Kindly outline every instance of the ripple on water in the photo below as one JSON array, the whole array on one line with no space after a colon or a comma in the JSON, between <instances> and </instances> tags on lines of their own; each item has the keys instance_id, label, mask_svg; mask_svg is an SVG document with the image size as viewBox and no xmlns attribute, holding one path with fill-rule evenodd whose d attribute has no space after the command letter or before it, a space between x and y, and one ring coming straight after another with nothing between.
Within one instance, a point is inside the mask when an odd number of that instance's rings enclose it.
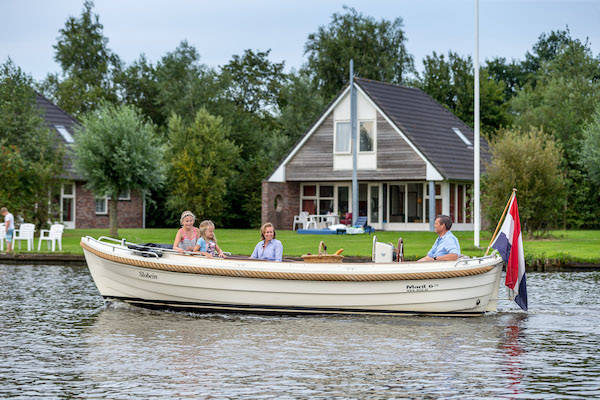
<instances>
[{"instance_id":1,"label":"ripple on water","mask_svg":"<svg viewBox=\"0 0 600 400\"><path fill-rule=\"evenodd\" d=\"M85 267L32 266L28 267L0 266L0 330L4 336L0 344L0 397L184 398L188 397L291 398L406 397L483 398L494 397L559 398L600 396L599 316L600 304L599 273L527 274L530 312L524 313L511 303L502 301L500 311L481 318L458 318L343 316L269 317L238 314L198 314L144 310L119 302L103 303Z\"/></svg>"}]
</instances>

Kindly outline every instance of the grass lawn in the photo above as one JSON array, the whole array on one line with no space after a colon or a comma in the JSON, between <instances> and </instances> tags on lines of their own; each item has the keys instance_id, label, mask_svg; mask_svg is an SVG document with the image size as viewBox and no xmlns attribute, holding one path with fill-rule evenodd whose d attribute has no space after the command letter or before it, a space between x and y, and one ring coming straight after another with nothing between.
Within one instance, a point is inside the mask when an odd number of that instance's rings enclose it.
<instances>
[{"instance_id":1,"label":"grass lawn","mask_svg":"<svg viewBox=\"0 0 600 400\"><path fill-rule=\"evenodd\" d=\"M555 259L571 261L600 263L600 231L553 231L548 239L526 240L524 246L526 259ZM360 256L367 257L371 255L372 235L300 235L293 231L278 230L277 237L284 244L284 256L299 256L308 252L317 253L319 243L322 239L327 244L330 254L343 247L345 256ZM397 243L399 237L404 238L405 256L409 259L414 259L425 255L432 245L436 237L434 232L376 232L377 241ZM216 234L221 248L234 254L250 255L260 237L258 229L217 229ZM140 243L172 243L177 229L119 229L119 235L131 242ZM64 231L63 238L63 253L83 254L79 242L81 237L88 235L96 238L102 235L108 236L108 229L78 229ZM480 244L484 249L478 249L473 246L473 232L454 232L460 241L462 253L472 256L483 255L493 232L482 232L480 236ZM41 252L47 252L47 245L43 242ZM37 252L38 241L36 236L34 253ZM27 251L17 249L17 253ZM26 244L21 243L23 249Z\"/></svg>"}]
</instances>

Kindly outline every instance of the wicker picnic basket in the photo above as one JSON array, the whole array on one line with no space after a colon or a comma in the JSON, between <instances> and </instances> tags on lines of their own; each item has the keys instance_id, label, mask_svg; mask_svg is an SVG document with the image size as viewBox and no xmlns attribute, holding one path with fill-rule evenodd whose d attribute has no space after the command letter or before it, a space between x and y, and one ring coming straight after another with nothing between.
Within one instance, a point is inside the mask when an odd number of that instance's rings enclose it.
<instances>
[{"instance_id":1,"label":"wicker picnic basket","mask_svg":"<svg viewBox=\"0 0 600 400\"><path fill-rule=\"evenodd\" d=\"M342 255L343 249L337 250L335 254L327 254L327 248L324 242L322 240L319 245L318 254L308 254L302 255L302 259L306 262L311 263L342 263L344 256Z\"/></svg>"}]
</instances>

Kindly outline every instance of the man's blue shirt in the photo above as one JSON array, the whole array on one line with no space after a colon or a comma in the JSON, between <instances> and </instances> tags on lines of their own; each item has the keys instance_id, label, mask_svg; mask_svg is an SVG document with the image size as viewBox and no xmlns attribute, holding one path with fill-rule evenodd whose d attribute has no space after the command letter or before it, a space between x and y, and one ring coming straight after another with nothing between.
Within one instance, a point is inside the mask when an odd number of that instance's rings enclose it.
<instances>
[{"instance_id":1,"label":"man's blue shirt","mask_svg":"<svg viewBox=\"0 0 600 400\"><path fill-rule=\"evenodd\" d=\"M452 233L451 231L447 231L443 236L437 238L428 254L429 257L436 258L444 255L451 254L461 255L460 246L458 240Z\"/></svg>"}]
</instances>

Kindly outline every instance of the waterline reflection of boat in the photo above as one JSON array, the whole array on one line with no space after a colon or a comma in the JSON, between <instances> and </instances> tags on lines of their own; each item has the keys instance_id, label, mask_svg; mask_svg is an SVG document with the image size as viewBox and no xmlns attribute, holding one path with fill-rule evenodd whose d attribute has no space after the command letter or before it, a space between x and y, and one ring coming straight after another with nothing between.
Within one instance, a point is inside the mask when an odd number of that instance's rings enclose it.
<instances>
[{"instance_id":1,"label":"waterline reflection of boat","mask_svg":"<svg viewBox=\"0 0 600 400\"><path fill-rule=\"evenodd\" d=\"M90 272L101 295L106 299L119 299L135 305L152 308L168 308L200 312L230 312L304 314L330 314L410 315L415 314L473 316L496 310L502 259L495 255L479 258L421 263L411 262L395 263L313 263L294 261L274 262L236 258L221 259L187 255L165 250L150 251L130 248L125 240L118 242L88 237L81 238L81 243Z\"/></svg>"}]
</instances>

